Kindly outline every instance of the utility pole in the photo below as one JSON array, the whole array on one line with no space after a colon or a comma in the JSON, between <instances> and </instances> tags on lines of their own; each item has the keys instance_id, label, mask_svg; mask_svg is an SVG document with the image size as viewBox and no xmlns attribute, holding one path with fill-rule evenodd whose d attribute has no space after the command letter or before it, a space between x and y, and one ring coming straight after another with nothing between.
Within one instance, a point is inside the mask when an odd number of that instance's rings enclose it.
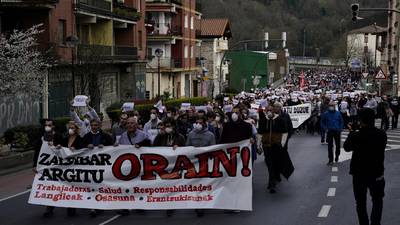
<instances>
[{"instance_id":1,"label":"utility pole","mask_svg":"<svg viewBox=\"0 0 400 225\"><path fill-rule=\"evenodd\" d=\"M306 29L304 29L303 32L303 57L305 57L306 42Z\"/></svg>"}]
</instances>

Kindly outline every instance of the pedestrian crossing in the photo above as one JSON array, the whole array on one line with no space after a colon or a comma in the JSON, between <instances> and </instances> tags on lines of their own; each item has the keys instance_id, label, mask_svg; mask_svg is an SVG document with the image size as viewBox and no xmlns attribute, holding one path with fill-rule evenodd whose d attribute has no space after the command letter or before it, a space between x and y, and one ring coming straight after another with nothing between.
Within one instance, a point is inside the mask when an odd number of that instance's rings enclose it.
<instances>
[{"instance_id":1,"label":"pedestrian crossing","mask_svg":"<svg viewBox=\"0 0 400 225\"><path fill-rule=\"evenodd\" d=\"M400 129L393 129L395 130L390 129L386 132L387 134L387 138L388 140L386 148L386 151L396 150L400 150ZM339 161L340 162L346 161L351 159L352 153L346 152L345 152L342 146L340 156ZM347 139L349 132L349 131L345 130L347 131L343 131L341 135L341 143L343 147L343 142ZM380 126L380 121L377 120L375 124L375 126L379 128Z\"/></svg>"}]
</instances>

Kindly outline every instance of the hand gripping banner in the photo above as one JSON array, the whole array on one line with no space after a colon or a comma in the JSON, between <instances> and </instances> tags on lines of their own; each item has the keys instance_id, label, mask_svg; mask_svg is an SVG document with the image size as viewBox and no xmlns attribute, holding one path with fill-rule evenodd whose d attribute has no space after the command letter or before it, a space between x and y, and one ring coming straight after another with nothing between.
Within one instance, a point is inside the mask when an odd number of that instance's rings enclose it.
<instances>
[{"instance_id":1,"label":"hand gripping banner","mask_svg":"<svg viewBox=\"0 0 400 225\"><path fill-rule=\"evenodd\" d=\"M248 140L239 143L198 148L192 147L181 147L174 150L168 147L144 147L137 149L132 146L107 147L100 149L88 150L88 149L72 151L66 148L58 150L44 142L39 156L36 175L33 182L29 203L33 204L63 207L101 209L146 209L150 210L163 209L215 209L252 210L252 172L250 144Z\"/></svg>"}]
</instances>

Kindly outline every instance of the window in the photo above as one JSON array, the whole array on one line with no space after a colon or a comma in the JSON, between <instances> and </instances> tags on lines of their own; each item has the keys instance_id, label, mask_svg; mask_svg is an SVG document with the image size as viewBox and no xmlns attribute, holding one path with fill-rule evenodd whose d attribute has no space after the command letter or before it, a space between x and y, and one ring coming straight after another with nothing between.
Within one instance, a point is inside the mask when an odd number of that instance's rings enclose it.
<instances>
[{"instance_id":1,"label":"window","mask_svg":"<svg viewBox=\"0 0 400 225\"><path fill-rule=\"evenodd\" d=\"M191 46L191 50L190 57L193 58L194 56L194 46Z\"/></svg>"},{"instance_id":2,"label":"window","mask_svg":"<svg viewBox=\"0 0 400 225\"><path fill-rule=\"evenodd\" d=\"M190 27L193 31L194 28L194 18L195 17L191 16Z\"/></svg>"},{"instance_id":3,"label":"window","mask_svg":"<svg viewBox=\"0 0 400 225\"><path fill-rule=\"evenodd\" d=\"M184 50L184 58L188 58L188 54L189 56L188 51L189 50L187 45L185 45Z\"/></svg>"},{"instance_id":4,"label":"window","mask_svg":"<svg viewBox=\"0 0 400 225\"><path fill-rule=\"evenodd\" d=\"M184 27L187 28L189 27L189 23L188 19L189 21L188 15L185 15L184 20Z\"/></svg>"},{"instance_id":5,"label":"window","mask_svg":"<svg viewBox=\"0 0 400 225\"><path fill-rule=\"evenodd\" d=\"M143 40L142 35L142 31L138 31L138 37L139 35L138 40L139 41L138 46L139 50L142 50L143 46L142 44Z\"/></svg>"},{"instance_id":6,"label":"window","mask_svg":"<svg viewBox=\"0 0 400 225\"><path fill-rule=\"evenodd\" d=\"M59 44L65 45L66 44L65 40L66 42L66 21L64 20L59 20L58 27L58 40Z\"/></svg>"}]
</instances>

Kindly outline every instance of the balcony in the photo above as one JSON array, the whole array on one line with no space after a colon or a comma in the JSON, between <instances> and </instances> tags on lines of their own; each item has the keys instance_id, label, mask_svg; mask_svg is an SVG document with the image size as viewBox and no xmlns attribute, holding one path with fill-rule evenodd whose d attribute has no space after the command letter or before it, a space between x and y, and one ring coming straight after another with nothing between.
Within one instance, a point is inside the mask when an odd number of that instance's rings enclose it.
<instances>
[{"instance_id":1,"label":"balcony","mask_svg":"<svg viewBox=\"0 0 400 225\"><path fill-rule=\"evenodd\" d=\"M146 4L173 4L182 5L182 0L146 0Z\"/></svg>"},{"instance_id":2,"label":"balcony","mask_svg":"<svg viewBox=\"0 0 400 225\"><path fill-rule=\"evenodd\" d=\"M55 5L60 1L58 0L0 0L0 8L10 7L11 8L46 8L50 9L55 7Z\"/></svg>"},{"instance_id":3,"label":"balcony","mask_svg":"<svg viewBox=\"0 0 400 225\"><path fill-rule=\"evenodd\" d=\"M111 6L111 2L106 1L102 0L76 0L75 7L77 10L86 12L94 14L99 14L112 17Z\"/></svg>"},{"instance_id":4,"label":"balcony","mask_svg":"<svg viewBox=\"0 0 400 225\"><path fill-rule=\"evenodd\" d=\"M105 61L124 60L134 60L138 59L138 50L136 47L124 46L112 46L96 45L78 44L78 60L84 63L89 62L93 63L93 61L101 62Z\"/></svg>"},{"instance_id":5,"label":"balcony","mask_svg":"<svg viewBox=\"0 0 400 225\"><path fill-rule=\"evenodd\" d=\"M114 3L113 6L113 13L115 18L137 21L140 20L141 15L137 10L136 8L128 7L126 6L122 3Z\"/></svg>"},{"instance_id":6,"label":"balcony","mask_svg":"<svg viewBox=\"0 0 400 225\"><path fill-rule=\"evenodd\" d=\"M183 32L182 31L182 27L178 25L171 25L171 23L154 23L153 28L154 29L148 29L147 33L149 37L150 36L182 36Z\"/></svg>"},{"instance_id":7,"label":"balcony","mask_svg":"<svg viewBox=\"0 0 400 225\"><path fill-rule=\"evenodd\" d=\"M79 11L83 12L97 15L101 15L115 19L134 21L139 21L141 14L134 8L128 7L121 3L114 3L112 8L112 3L104 0L76 0L75 8Z\"/></svg>"},{"instance_id":8,"label":"balcony","mask_svg":"<svg viewBox=\"0 0 400 225\"><path fill-rule=\"evenodd\" d=\"M163 70L169 70L182 68L182 59L180 58L169 58L163 57L165 58L160 58L160 68ZM155 56L149 64L149 66L153 69L157 69L158 67L158 58L156 57Z\"/></svg>"}]
</instances>

